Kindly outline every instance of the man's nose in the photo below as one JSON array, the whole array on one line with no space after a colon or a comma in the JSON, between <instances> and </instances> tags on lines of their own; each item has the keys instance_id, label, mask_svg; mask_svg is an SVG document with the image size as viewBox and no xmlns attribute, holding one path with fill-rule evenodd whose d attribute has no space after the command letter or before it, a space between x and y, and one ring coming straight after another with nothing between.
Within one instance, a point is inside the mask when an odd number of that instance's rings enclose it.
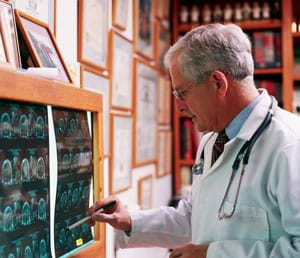
<instances>
[{"instance_id":1,"label":"man's nose","mask_svg":"<svg viewBox=\"0 0 300 258\"><path fill-rule=\"evenodd\" d=\"M184 112L188 110L188 107L185 103L185 102L179 99L176 99L176 103L177 111L180 112Z\"/></svg>"}]
</instances>

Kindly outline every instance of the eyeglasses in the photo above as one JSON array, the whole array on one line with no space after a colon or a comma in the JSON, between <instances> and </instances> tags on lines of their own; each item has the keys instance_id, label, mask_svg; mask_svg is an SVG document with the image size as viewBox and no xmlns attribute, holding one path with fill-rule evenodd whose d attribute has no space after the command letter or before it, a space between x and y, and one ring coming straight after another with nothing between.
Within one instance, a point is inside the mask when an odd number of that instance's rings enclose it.
<instances>
[{"instance_id":1,"label":"eyeglasses","mask_svg":"<svg viewBox=\"0 0 300 258\"><path fill-rule=\"evenodd\" d=\"M172 92L173 96L177 99L181 100L182 101L184 100L184 96L186 95L188 89L192 86L193 86L193 84L189 84L188 86L181 88L181 87L177 89L174 89Z\"/></svg>"}]
</instances>

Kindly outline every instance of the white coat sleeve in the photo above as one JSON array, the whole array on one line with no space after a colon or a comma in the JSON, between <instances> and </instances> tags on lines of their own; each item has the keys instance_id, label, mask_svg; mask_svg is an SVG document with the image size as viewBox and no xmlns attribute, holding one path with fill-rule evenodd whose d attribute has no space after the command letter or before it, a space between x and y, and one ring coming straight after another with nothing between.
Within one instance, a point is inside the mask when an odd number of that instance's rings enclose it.
<instances>
[{"instance_id":1,"label":"white coat sleeve","mask_svg":"<svg viewBox=\"0 0 300 258\"><path fill-rule=\"evenodd\" d=\"M161 207L161 208L145 210L131 213L132 228L130 237L127 237L125 233L120 231L116 231L116 244L118 248L141 247L156 247L173 248L185 245L191 242L191 203L185 200L181 200L177 209L170 207Z\"/></svg>"},{"instance_id":2,"label":"white coat sleeve","mask_svg":"<svg viewBox=\"0 0 300 258\"><path fill-rule=\"evenodd\" d=\"M285 257L292 258L300 258L300 172L300 160L299 156L300 150L300 142L296 142L286 147L279 152L279 153L273 167L268 172L270 175L266 190L267 194L271 197L273 202L275 203L274 208L278 209L278 213L281 218L281 223L284 230L284 235L280 236L277 240L272 242L249 240L229 240L214 242L210 244L208 249L207 258L230 258L234 257L245 258L281 258ZM269 228L273 228L271 224Z\"/></svg>"}]
</instances>

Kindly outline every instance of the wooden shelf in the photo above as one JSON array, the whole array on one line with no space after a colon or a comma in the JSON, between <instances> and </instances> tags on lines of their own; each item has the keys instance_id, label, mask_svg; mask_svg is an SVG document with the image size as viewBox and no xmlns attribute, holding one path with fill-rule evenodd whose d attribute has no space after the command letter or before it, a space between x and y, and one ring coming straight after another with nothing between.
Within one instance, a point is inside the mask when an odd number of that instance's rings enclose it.
<instances>
[{"instance_id":1,"label":"wooden shelf","mask_svg":"<svg viewBox=\"0 0 300 258\"><path fill-rule=\"evenodd\" d=\"M250 21L236 22L234 23L242 28L242 29L247 30L255 30L274 29L281 29L282 24L280 20L252 20ZM200 23L194 23L190 24L182 24L178 25L178 32L180 33L184 33L194 28L199 26L203 24Z\"/></svg>"},{"instance_id":2,"label":"wooden shelf","mask_svg":"<svg viewBox=\"0 0 300 258\"><path fill-rule=\"evenodd\" d=\"M255 69L254 74L255 75L262 75L281 74L282 72L282 68L258 68L260 69Z\"/></svg>"},{"instance_id":3,"label":"wooden shelf","mask_svg":"<svg viewBox=\"0 0 300 258\"><path fill-rule=\"evenodd\" d=\"M292 34L293 38L300 38L300 32L293 32Z\"/></svg>"}]
</instances>

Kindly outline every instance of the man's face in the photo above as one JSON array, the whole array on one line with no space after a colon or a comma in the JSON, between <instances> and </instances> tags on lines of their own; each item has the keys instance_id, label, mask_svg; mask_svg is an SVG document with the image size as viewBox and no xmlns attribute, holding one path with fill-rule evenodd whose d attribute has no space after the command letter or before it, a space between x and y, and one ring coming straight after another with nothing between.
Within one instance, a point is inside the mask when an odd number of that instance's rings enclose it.
<instances>
[{"instance_id":1,"label":"man's face","mask_svg":"<svg viewBox=\"0 0 300 258\"><path fill-rule=\"evenodd\" d=\"M191 118L197 130L201 132L209 131L213 131L215 129L216 121L216 111L217 107L216 102L216 91L215 86L210 78L204 83L199 84L189 81L185 79L180 75L179 68L176 62L172 62L169 68L172 83L173 93L175 89L176 90L174 95L177 95L176 98L177 109L178 111L187 113Z\"/></svg>"}]
</instances>

